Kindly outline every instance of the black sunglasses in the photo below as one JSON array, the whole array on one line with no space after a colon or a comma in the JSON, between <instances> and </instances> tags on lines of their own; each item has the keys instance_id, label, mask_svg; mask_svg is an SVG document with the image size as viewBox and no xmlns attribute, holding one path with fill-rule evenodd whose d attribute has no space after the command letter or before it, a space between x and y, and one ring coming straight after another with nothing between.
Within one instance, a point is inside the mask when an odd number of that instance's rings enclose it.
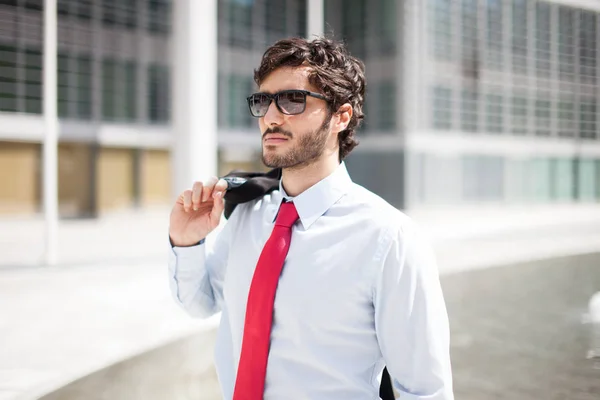
<instances>
[{"instance_id":1,"label":"black sunglasses","mask_svg":"<svg viewBox=\"0 0 600 400\"><path fill-rule=\"evenodd\" d=\"M285 90L273 94L265 93L256 93L249 96L247 100L250 112L255 117L261 117L265 116L272 101L274 100L277 108L282 113L288 115L295 115L300 114L305 111L306 105L306 97L309 96L327 101L326 97L320 94L304 90Z\"/></svg>"}]
</instances>

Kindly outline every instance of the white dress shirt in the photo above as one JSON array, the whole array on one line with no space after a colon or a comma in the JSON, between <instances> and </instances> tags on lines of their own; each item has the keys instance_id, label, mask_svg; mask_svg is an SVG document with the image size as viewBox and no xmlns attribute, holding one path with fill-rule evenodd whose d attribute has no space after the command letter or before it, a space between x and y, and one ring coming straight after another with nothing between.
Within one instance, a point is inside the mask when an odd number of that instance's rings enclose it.
<instances>
[{"instance_id":1,"label":"white dress shirt","mask_svg":"<svg viewBox=\"0 0 600 400\"><path fill-rule=\"evenodd\" d=\"M286 196L282 187L261 199L238 205L226 223L208 236L205 243L190 247L172 247L169 259L170 288L176 301L192 316L207 317L222 311L215 352L215 363L224 398L232 399L242 342L248 292L255 267L263 246L271 233L276 215L283 199L292 199L300 216L293 228L290 248L279 282L276 296L264 399L357 400L377 400L382 368L386 365L396 390L406 399L451 400L453 396L449 344L449 324L435 260L431 248L408 217L371 192L351 181L343 162L332 174L293 199Z\"/></svg>"}]
</instances>

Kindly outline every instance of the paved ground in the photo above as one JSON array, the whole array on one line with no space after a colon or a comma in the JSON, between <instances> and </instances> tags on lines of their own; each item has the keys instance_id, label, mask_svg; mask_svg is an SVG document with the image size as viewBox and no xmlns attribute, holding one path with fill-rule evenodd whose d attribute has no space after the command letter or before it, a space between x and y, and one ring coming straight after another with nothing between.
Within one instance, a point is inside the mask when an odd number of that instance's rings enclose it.
<instances>
[{"instance_id":1,"label":"paved ground","mask_svg":"<svg viewBox=\"0 0 600 400\"><path fill-rule=\"evenodd\" d=\"M473 400L517 399L524 400L600 400L600 370L596 361L585 358L593 340L591 325L582 323L582 316L586 313L589 299L595 292L600 291L600 253L593 255L579 256L462 273L443 277L443 283L451 320L453 347L452 352L456 400Z\"/></svg>"},{"instance_id":2,"label":"paved ground","mask_svg":"<svg viewBox=\"0 0 600 400\"><path fill-rule=\"evenodd\" d=\"M184 352L194 343L182 344L178 340L198 340L198 348L211 335L217 320L193 321L175 307L168 292L166 277L166 235L168 210L158 209L152 212L113 215L97 221L62 221L60 229L60 267L40 267L43 239L42 220L13 218L0 221L0 374L0 400L33 399L80 378L126 359L135 360L145 366L143 353L169 344ZM467 360L472 348L478 348L470 362L481 366L464 371L488 371L494 375L498 370L485 366L487 344L479 344L463 332L489 337L498 345L497 352L502 353L502 339L511 333L498 327L515 319L525 328L529 320L518 318L527 305L514 302L526 297L528 286L517 286L523 278L519 268L490 280L461 286L463 272L516 261L595 251L600 251L600 206L579 207L576 211L566 206L552 208L513 208L502 213L465 211L417 213L413 216L431 235L445 281L459 280L448 285L450 306L458 343L475 343L478 347L467 347L460 359ZM555 282L577 282L588 279L589 290L598 285L587 270L563 268L565 273L556 275ZM509 354L520 354L525 350L506 347L506 358L489 358L489 362L505 369L512 364L521 369L527 367ZM210 365L204 356L195 360L197 375L211 382ZM555 292L554 285L544 286L544 272L539 274L528 289ZM571 298L580 309L580 298L560 289L556 293L559 306ZM501 398L497 388L482 387L497 398ZM116 380L116 368L103 371ZM553 304L548 293L540 305ZM487 302L482 300L495 290L499 291ZM544 327L551 333L555 325L545 323ZM501 382L506 385L520 380L512 378ZM125 398L133 400L139 397L129 393ZM200 390L211 393L213 389L203 386ZM533 373L535 379L549 375ZM501 308L502 302L508 302L511 307ZM564 346L557 338L552 345ZM156 371L154 367L145 367L145 371ZM522 383L516 387L532 388ZM133 373L137 368L124 368ZM581 298L590 294L582 291Z\"/></svg>"},{"instance_id":3,"label":"paved ground","mask_svg":"<svg viewBox=\"0 0 600 400\"><path fill-rule=\"evenodd\" d=\"M589 299L600 287L600 253L593 255L576 256L490 269L464 272L443 277L443 284L450 315L452 335L452 354L456 400L502 399L539 400L597 400L600 396L600 368L585 357L592 340L591 326L581 322ZM195 334L79 380L42 400L80 400L144 399L215 400L220 399L213 368L208 368L207 348L212 348L214 341L214 330L205 333Z\"/></svg>"}]
</instances>

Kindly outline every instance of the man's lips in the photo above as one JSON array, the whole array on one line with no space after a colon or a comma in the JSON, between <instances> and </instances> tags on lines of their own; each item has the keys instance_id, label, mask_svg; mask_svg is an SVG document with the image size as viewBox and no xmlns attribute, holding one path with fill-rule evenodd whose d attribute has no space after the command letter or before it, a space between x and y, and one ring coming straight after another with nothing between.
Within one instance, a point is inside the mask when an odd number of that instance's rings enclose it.
<instances>
[{"instance_id":1,"label":"man's lips","mask_svg":"<svg viewBox=\"0 0 600 400\"><path fill-rule=\"evenodd\" d=\"M289 138L283 136L279 136L269 135L264 138L264 142L267 144L275 144L284 142L290 139L287 139Z\"/></svg>"}]
</instances>

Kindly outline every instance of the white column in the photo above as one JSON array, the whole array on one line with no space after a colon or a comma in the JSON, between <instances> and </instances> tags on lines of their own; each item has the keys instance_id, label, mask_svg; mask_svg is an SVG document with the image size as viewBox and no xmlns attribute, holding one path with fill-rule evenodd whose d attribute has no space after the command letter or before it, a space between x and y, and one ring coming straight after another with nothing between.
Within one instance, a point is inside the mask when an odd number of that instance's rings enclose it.
<instances>
[{"instance_id":1,"label":"white column","mask_svg":"<svg viewBox=\"0 0 600 400\"><path fill-rule=\"evenodd\" d=\"M318 36L322 36L324 33L324 0L308 0L307 21L307 38L310 40L314 39L315 35Z\"/></svg>"},{"instance_id":2,"label":"white column","mask_svg":"<svg viewBox=\"0 0 600 400\"><path fill-rule=\"evenodd\" d=\"M421 29L424 29L424 17L421 13L423 6L420 0L411 0L396 3L396 35L397 39L396 54L396 67L399 72L396 85L396 99L397 129L400 135L398 139L403 142L404 160L404 209L409 209L415 204L415 197L411 192L421 184L428 188L427 175L425 175L425 182L415 182L419 177L415 165L418 161L410 144L415 133L423 129L423 123L428 122L429 116L422 115L423 109L423 94L426 93L422 85L423 73L421 57L427 54L422 42ZM428 163L424 163L426 172Z\"/></svg>"},{"instance_id":3,"label":"white column","mask_svg":"<svg viewBox=\"0 0 600 400\"><path fill-rule=\"evenodd\" d=\"M44 7L44 53L43 108L45 127L43 146L43 202L45 218L45 261L48 266L57 264L58 224L58 189L57 166L58 130L57 107L57 11L56 0L45 0Z\"/></svg>"},{"instance_id":4,"label":"white column","mask_svg":"<svg viewBox=\"0 0 600 400\"><path fill-rule=\"evenodd\" d=\"M217 0L177 0L172 3L174 8L172 47L174 52L172 59L171 70L173 85L172 110L174 134L172 152L173 196L176 196L184 190L191 187L193 181L204 180L217 174Z\"/></svg>"}]
</instances>

